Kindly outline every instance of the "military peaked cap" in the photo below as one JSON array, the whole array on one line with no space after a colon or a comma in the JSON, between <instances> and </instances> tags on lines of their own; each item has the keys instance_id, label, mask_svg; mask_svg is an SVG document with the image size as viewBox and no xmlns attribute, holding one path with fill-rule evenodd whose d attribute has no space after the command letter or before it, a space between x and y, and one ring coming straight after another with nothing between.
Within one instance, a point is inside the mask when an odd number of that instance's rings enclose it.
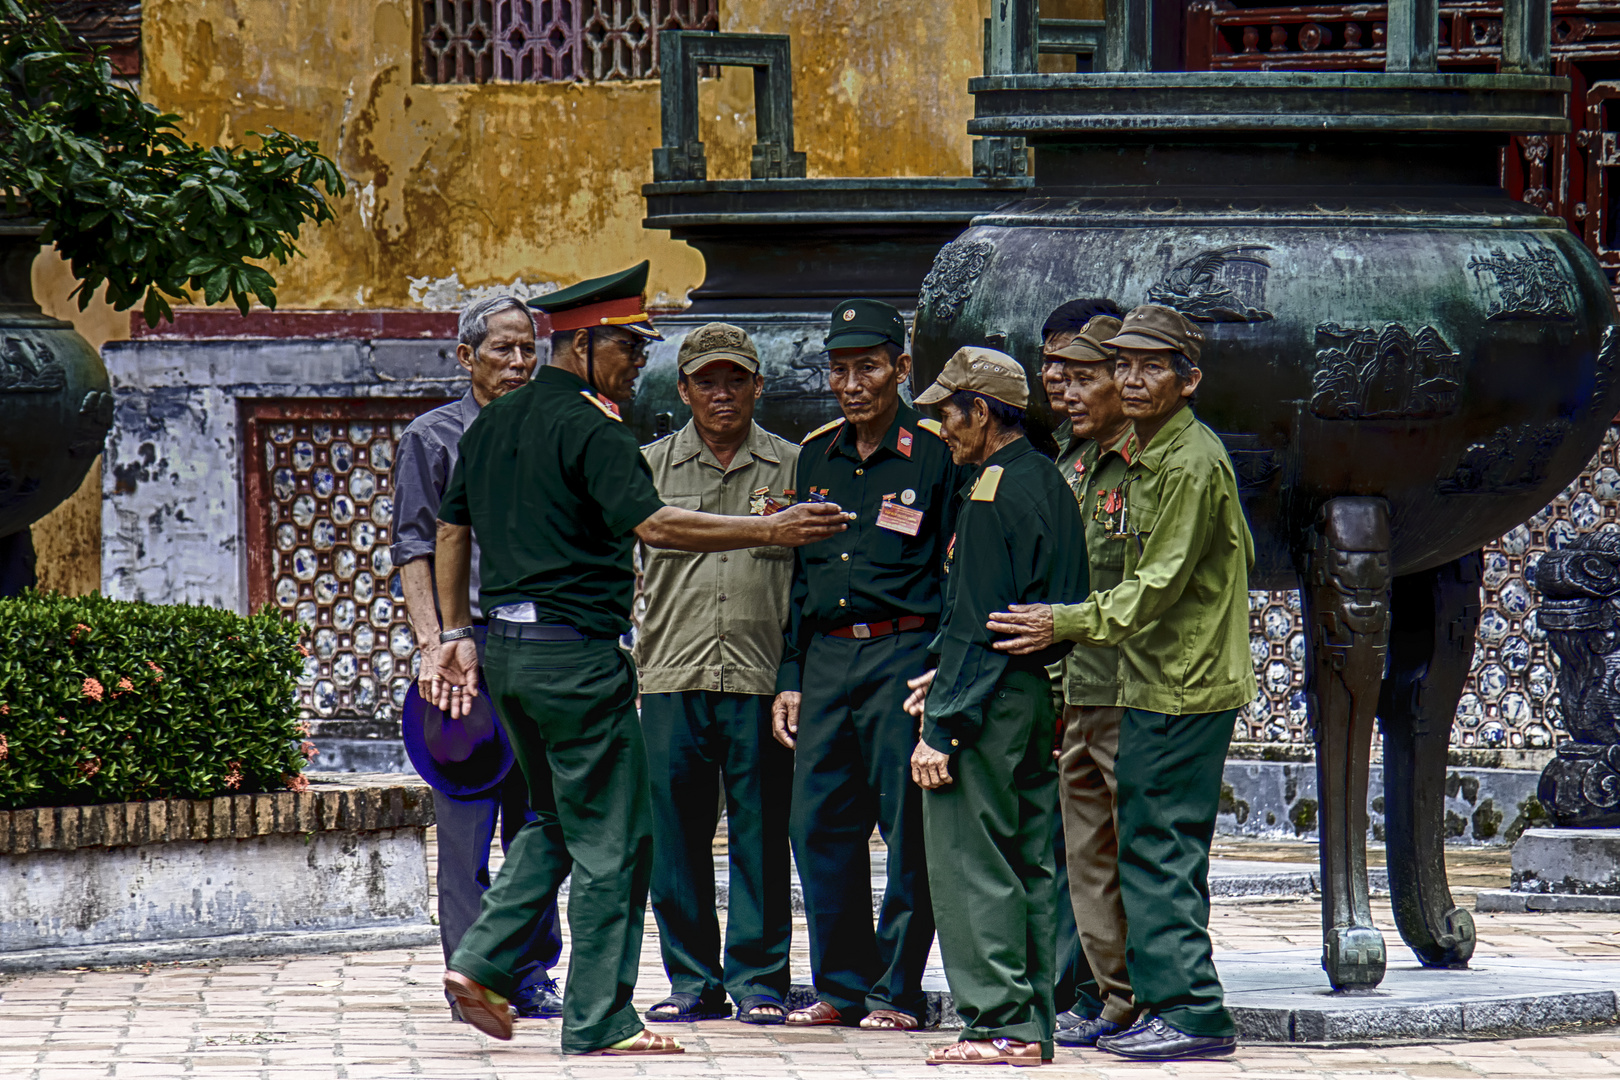
<instances>
[{"instance_id":1,"label":"military peaked cap","mask_svg":"<svg viewBox=\"0 0 1620 1080\"><path fill-rule=\"evenodd\" d=\"M642 298L651 264L645 260L636 266L620 272L580 282L570 287L529 300L528 305L549 314L553 332L608 326L618 326L649 339L662 340L662 335L653 327L650 317L644 310Z\"/></svg>"}]
</instances>

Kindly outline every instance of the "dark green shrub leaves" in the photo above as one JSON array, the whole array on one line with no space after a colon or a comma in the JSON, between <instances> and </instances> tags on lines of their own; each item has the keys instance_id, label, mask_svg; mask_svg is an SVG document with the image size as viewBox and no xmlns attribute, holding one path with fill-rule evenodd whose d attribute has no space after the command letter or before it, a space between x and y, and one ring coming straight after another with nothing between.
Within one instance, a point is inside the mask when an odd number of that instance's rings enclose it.
<instances>
[{"instance_id":1,"label":"dark green shrub leaves","mask_svg":"<svg viewBox=\"0 0 1620 1080\"><path fill-rule=\"evenodd\" d=\"M75 805L160 798L196 798L303 786L302 726L295 707L295 679L304 664L296 626L271 610L248 618L215 608L120 602L102 598L32 593L0 601L0 810L39 805Z\"/></svg>"}]
</instances>

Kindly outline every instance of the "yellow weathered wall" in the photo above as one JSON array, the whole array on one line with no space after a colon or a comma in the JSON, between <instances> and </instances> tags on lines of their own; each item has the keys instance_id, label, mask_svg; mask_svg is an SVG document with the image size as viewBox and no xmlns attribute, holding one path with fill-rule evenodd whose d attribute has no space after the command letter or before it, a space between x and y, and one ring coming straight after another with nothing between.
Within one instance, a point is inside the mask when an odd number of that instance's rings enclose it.
<instances>
[{"instance_id":1,"label":"yellow weathered wall","mask_svg":"<svg viewBox=\"0 0 1620 1080\"><path fill-rule=\"evenodd\" d=\"M143 6L143 96L182 117L189 135L234 144L271 125L319 140L353 185L336 222L304 235L305 259L275 270L284 307L408 307L410 277L442 278L455 271L465 285L525 279L566 284L652 258L651 295L677 304L702 278L701 258L683 244L641 229L641 185L651 179L651 151L659 142L658 83L443 86L412 85L413 4L401 0L149 0ZM791 34L794 48L796 143L808 156L810 175L964 175L970 170L966 80L981 69L981 25L990 1L883 0L721 0L722 30ZM703 85L704 131L712 178L744 177L753 136L751 74L730 69Z\"/></svg>"}]
</instances>

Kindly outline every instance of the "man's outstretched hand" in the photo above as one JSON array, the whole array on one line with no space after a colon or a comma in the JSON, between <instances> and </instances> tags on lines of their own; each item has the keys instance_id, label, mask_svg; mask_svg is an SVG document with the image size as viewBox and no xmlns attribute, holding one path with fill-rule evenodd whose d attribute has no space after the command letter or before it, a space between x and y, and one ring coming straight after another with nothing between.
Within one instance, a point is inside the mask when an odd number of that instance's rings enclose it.
<instances>
[{"instance_id":1,"label":"man's outstretched hand","mask_svg":"<svg viewBox=\"0 0 1620 1080\"><path fill-rule=\"evenodd\" d=\"M846 513L837 504L829 502L804 502L796 504L769 516L768 520L772 526L772 543L780 546L797 547L833 536L846 530L848 521L854 516Z\"/></svg>"},{"instance_id":2,"label":"man's outstretched hand","mask_svg":"<svg viewBox=\"0 0 1620 1080\"><path fill-rule=\"evenodd\" d=\"M471 711L473 700L478 691L478 662L476 646L470 637L439 646L436 666L429 677L423 680L422 691L428 701L455 718L466 716ZM425 663L421 673L428 675L428 669Z\"/></svg>"},{"instance_id":3,"label":"man's outstretched hand","mask_svg":"<svg viewBox=\"0 0 1620 1080\"><path fill-rule=\"evenodd\" d=\"M1051 605L1043 604L1013 604L1008 611L992 613L986 626L993 634L1008 635L992 644L996 650L1019 655L1036 652L1053 644L1054 622Z\"/></svg>"}]
</instances>

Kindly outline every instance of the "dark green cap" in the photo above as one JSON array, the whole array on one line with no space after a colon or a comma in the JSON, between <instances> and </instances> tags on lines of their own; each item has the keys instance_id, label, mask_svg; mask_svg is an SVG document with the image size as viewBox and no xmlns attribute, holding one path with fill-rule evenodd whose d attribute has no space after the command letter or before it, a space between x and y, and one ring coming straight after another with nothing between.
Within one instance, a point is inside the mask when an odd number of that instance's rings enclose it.
<instances>
[{"instance_id":1,"label":"dark green cap","mask_svg":"<svg viewBox=\"0 0 1620 1080\"><path fill-rule=\"evenodd\" d=\"M827 350L849 348L867 348L888 342L904 349L906 344L906 331L904 321L898 309L884 302L861 298L843 301L832 312L829 329L824 344Z\"/></svg>"},{"instance_id":2,"label":"dark green cap","mask_svg":"<svg viewBox=\"0 0 1620 1080\"><path fill-rule=\"evenodd\" d=\"M652 325L650 318L643 309L642 299L651 263L645 260L636 266L620 272L580 282L570 287L529 300L528 305L548 313L553 332L608 326L617 326L647 338L661 340L662 336Z\"/></svg>"}]
</instances>

